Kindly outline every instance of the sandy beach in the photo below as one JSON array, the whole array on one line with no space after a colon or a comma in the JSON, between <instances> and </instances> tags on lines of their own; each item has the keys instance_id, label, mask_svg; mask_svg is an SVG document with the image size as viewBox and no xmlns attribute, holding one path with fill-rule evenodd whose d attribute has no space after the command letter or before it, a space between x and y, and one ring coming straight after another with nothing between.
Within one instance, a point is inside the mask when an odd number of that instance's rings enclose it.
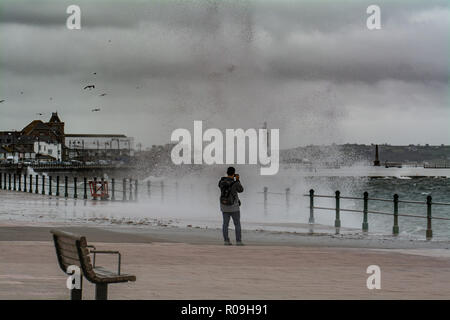
<instances>
[{"instance_id":1,"label":"sandy beach","mask_svg":"<svg viewBox=\"0 0 450 320\"><path fill-rule=\"evenodd\" d=\"M96 245L97 249L118 250L123 254L122 271L137 275L137 281L133 283L110 285L109 298L114 299L450 299L450 252L448 242L404 241L392 239L367 240L324 236L313 236L243 231L247 244L243 247L221 245L220 231L191 228L157 228L149 229L73 226L37 226L9 222L0 225L0 299L68 299L70 293L65 287L66 277L57 265L54 247L48 230L55 227L86 235L89 242ZM366 284L368 266L376 264L381 268L381 290L368 290ZM94 299L94 286L85 280L83 299ZM99 264L113 270L116 264L113 257L100 257Z\"/></svg>"}]
</instances>

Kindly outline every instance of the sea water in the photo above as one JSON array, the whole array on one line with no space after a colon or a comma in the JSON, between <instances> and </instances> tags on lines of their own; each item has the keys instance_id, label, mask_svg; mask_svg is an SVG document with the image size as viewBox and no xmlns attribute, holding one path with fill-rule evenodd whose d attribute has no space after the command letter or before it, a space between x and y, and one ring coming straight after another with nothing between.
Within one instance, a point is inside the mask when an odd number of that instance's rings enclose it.
<instances>
[{"instance_id":1,"label":"sea water","mask_svg":"<svg viewBox=\"0 0 450 320\"><path fill-rule=\"evenodd\" d=\"M314 188L315 194L333 196L336 190L341 191L341 196L362 197L366 190L369 194L369 198L393 199L393 194L398 194L400 200L407 200L425 202L428 195L432 196L433 202L450 203L450 179L446 176L449 170L442 170L436 173L427 169L399 174L398 170L385 170L381 168L373 174L373 167L365 168L366 176L363 168L352 168L335 169L319 168L313 169L283 168L278 175L271 177L259 176L253 168L242 168L240 172L244 191L240 196L242 202L241 215L244 229L276 230L281 231L304 232L310 216L308 191ZM89 195L89 200L67 198L0 190L0 220L39 222L86 223L95 225L160 226L198 227L221 228L221 215L218 204L219 192L217 184L222 172L216 168L181 177L149 177L140 183L138 201L93 201ZM405 217L399 216L400 237L424 238L427 222L425 218ZM369 234L392 235L393 216L369 214ZM340 211L341 227L357 232L361 232L363 214L359 213ZM316 233L323 226L328 226L327 232L332 232L336 211L315 209L314 213ZM450 221L433 220L433 239L450 239ZM427 209L425 204L413 204L399 203L399 213L426 217ZM369 203L369 211L377 211L393 213L393 202L371 201ZM340 209L363 210L362 200L341 199ZM450 206L432 205L432 213L434 217L450 218ZM335 208L335 198L315 198L315 206ZM152 181L150 196L146 186L146 180ZM266 201L264 201L263 187L267 188ZM82 185L79 185L78 196L82 195ZM164 182L164 191L160 186ZM118 190L116 196L122 193Z\"/></svg>"}]
</instances>

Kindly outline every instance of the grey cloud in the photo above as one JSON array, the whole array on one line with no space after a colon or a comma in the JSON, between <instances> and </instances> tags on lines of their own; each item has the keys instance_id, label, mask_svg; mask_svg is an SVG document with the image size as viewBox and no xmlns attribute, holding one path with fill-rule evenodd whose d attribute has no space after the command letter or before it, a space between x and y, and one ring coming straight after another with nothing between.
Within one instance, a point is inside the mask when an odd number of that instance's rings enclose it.
<instances>
[{"instance_id":1,"label":"grey cloud","mask_svg":"<svg viewBox=\"0 0 450 320\"><path fill-rule=\"evenodd\" d=\"M3 1L0 16L0 71L3 79L0 83L1 98L8 99L0 108L0 126L22 126L38 112L60 111L71 132L83 131L122 132L135 136L147 144L168 142L171 130L180 127L189 127L194 119L206 119L211 127L254 127L267 120L270 126L281 128L282 144L292 146L309 143L331 142L349 138L348 134L358 121L369 129L358 132L359 138L373 141L375 133L372 110L388 110L391 115L399 118L410 110L426 108L434 111L428 115L434 131L438 130L437 111L446 108L449 69L448 60L448 1L381 1L383 30L370 32L365 26L367 1L340 3L336 1L176 1L47 1ZM82 9L82 31L70 31L65 28L65 7L70 4L79 4ZM405 141L414 136L406 122L399 137ZM96 83L96 91L90 93L82 90L83 85ZM92 115L90 109L97 106L102 108L102 114ZM97 97L100 92L109 93L103 98Z\"/></svg>"}]
</instances>

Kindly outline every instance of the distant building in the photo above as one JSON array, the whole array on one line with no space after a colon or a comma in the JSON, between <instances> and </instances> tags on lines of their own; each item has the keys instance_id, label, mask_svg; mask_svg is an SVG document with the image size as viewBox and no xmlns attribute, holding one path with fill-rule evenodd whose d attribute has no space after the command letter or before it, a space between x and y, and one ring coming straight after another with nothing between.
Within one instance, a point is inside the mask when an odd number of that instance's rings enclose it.
<instances>
[{"instance_id":1,"label":"distant building","mask_svg":"<svg viewBox=\"0 0 450 320\"><path fill-rule=\"evenodd\" d=\"M108 159L121 160L134 155L134 139L121 134L65 134L64 129L65 123L60 120L57 112L53 112L49 121L34 120L31 122L20 131L0 131L0 160L4 160L9 157L13 157L15 162L30 159L35 159L41 161L61 161L69 159L92 160Z\"/></svg>"},{"instance_id":2,"label":"distant building","mask_svg":"<svg viewBox=\"0 0 450 320\"><path fill-rule=\"evenodd\" d=\"M34 120L31 122L20 131L6 131L0 132L0 145L1 149L0 156L0 160L4 160L11 156L15 162L30 160L51 161L61 161L63 157L64 129L64 123L59 119L58 114L54 111L49 122L44 122L40 120Z\"/></svg>"},{"instance_id":3,"label":"distant building","mask_svg":"<svg viewBox=\"0 0 450 320\"><path fill-rule=\"evenodd\" d=\"M35 141L21 141L18 143L0 146L0 160L5 160L9 157L13 158L15 163L23 161L31 160L50 161L62 161L62 145L59 143L47 141L42 141L39 140ZM22 136L22 140L24 140Z\"/></svg>"},{"instance_id":4,"label":"distant building","mask_svg":"<svg viewBox=\"0 0 450 320\"><path fill-rule=\"evenodd\" d=\"M40 120L35 120L22 129L21 135L30 137L39 138L43 138L47 140L55 141L63 145L64 145L64 123L59 118L57 112L53 112L49 122L44 122Z\"/></svg>"},{"instance_id":5,"label":"distant building","mask_svg":"<svg viewBox=\"0 0 450 320\"><path fill-rule=\"evenodd\" d=\"M61 143L42 141L37 140L39 141L34 141L33 148L34 146L34 151L36 154L36 159L43 161L47 160L48 161L62 161L63 159L63 152L62 147L63 147Z\"/></svg>"},{"instance_id":6,"label":"distant building","mask_svg":"<svg viewBox=\"0 0 450 320\"><path fill-rule=\"evenodd\" d=\"M79 159L83 160L92 159L111 159L118 160L123 157L134 156L134 138L119 134L65 134L65 146L67 149L69 159Z\"/></svg>"}]
</instances>

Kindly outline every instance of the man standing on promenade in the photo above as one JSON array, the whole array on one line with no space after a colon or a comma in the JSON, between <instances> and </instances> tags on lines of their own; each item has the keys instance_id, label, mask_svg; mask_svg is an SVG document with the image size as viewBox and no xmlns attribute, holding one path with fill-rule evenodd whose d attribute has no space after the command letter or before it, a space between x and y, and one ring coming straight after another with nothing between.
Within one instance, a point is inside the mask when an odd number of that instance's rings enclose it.
<instances>
[{"instance_id":1,"label":"man standing on promenade","mask_svg":"<svg viewBox=\"0 0 450 320\"><path fill-rule=\"evenodd\" d=\"M240 211L240 207L241 203L237 194L243 192L243 188L240 182L239 178L239 174L235 174L235 168L230 166L227 170L227 176L221 178L218 185L221 191L220 200L220 208L222 212L223 216L223 229L224 245L232 245L228 236L228 229L230 218L232 218L235 226L236 240L236 245L243 245L241 238Z\"/></svg>"}]
</instances>

